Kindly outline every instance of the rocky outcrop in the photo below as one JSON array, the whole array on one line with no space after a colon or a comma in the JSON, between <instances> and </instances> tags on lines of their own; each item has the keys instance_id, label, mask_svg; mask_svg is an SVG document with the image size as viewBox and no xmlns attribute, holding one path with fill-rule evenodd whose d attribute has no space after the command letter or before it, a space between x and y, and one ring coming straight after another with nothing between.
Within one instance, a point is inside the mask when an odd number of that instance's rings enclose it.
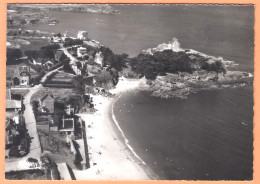
<instances>
[{"instance_id":1,"label":"rocky outcrop","mask_svg":"<svg viewBox=\"0 0 260 184\"><path fill-rule=\"evenodd\" d=\"M98 49L102 46L98 41L94 40L90 40L88 41L83 41L83 45L85 46L89 46L94 48L97 49Z\"/></svg>"},{"instance_id":2,"label":"rocky outcrop","mask_svg":"<svg viewBox=\"0 0 260 184\"><path fill-rule=\"evenodd\" d=\"M253 80L252 79L253 75L249 73L240 71L229 71L230 67L233 67L239 65L232 61L226 60L221 57L217 57L208 55L192 49L182 49L177 39L173 38L168 44L163 43L154 48L151 48L143 51L144 54L151 55L158 58L165 57L171 57L168 53L172 52L166 52L170 50L175 53L181 54L189 57L189 63L191 67L190 73L177 71L176 74L170 73L162 73L161 75L157 76L155 80L147 80L147 84L150 86L146 90L150 91L152 96L157 96L165 98L175 97L180 98L186 98L189 94L198 92L202 90L219 89L229 87L235 87L244 86L248 84L252 85ZM168 58L167 62L174 62L175 60L172 61ZM173 57L175 57L174 53Z\"/></svg>"},{"instance_id":3,"label":"rocky outcrop","mask_svg":"<svg viewBox=\"0 0 260 184\"><path fill-rule=\"evenodd\" d=\"M165 98L170 98L174 97L179 98L187 98L188 95L203 90L220 89L228 87L236 87L243 86L248 84L252 84L252 80L246 80L252 77L252 74L244 72L236 71L227 71L226 74L213 72L209 72L202 70L198 70L191 74L183 72L176 74L168 74L165 76L159 76L153 81L148 82L149 86L146 90L150 91L152 96L155 96Z\"/></svg>"}]
</instances>

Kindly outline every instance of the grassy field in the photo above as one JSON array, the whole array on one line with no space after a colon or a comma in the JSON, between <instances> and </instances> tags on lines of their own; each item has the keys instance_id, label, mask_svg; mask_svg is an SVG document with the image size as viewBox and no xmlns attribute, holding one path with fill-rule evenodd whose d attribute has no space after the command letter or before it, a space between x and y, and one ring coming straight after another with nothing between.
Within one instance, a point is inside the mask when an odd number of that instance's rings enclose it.
<instances>
[{"instance_id":1,"label":"grassy field","mask_svg":"<svg viewBox=\"0 0 260 184\"><path fill-rule=\"evenodd\" d=\"M30 40L29 39L30 43L29 45L21 45L21 50L24 54L24 51L29 50L38 50L42 47L50 44L48 40L46 39L33 39L35 40Z\"/></svg>"}]
</instances>

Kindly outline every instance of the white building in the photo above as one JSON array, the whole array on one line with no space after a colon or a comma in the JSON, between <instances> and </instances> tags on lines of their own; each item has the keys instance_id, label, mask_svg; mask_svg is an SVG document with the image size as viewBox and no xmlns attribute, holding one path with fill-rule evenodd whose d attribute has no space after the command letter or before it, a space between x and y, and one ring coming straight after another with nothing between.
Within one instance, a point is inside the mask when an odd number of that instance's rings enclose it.
<instances>
[{"instance_id":1,"label":"white building","mask_svg":"<svg viewBox=\"0 0 260 184\"><path fill-rule=\"evenodd\" d=\"M99 53L96 53L95 57L94 62L102 66L103 64L103 60L104 58L102 53L101 52L97 52Z\"/></svg>"},{"instance_id":2,"label":"white building","mask_svg":"<svg viewBox=\"0 0 260 184\"><path fill-rule=\"evenodd\" d=\"M81 40L87 40L88 38L88 32L86 31L79 31L77 35L77 38Z\"/></svg>"},{"instance_id":3,"label":"white building","mask_svg":"<svg viewBox=\"0 0 260 184\"><path fill-rule=\"evenodd\" d=\"M85 55L86 53L87 55L87 49L84 47L78 47L77 50L77 56L80 57Z\"/></svg>"}]
</instances>

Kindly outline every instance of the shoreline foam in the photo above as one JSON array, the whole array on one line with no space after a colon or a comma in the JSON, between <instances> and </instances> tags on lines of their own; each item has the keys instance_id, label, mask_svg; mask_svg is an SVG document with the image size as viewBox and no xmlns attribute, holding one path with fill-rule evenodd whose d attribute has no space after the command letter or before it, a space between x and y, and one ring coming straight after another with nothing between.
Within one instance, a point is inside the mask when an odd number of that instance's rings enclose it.
<instances>
[{"instance_id":1,"label":"shoreline foam","mask_svg":"<svg viewBox=\"0 0 260 184\"><path fill-rule=\"evenodd\" d=\"M95 106L97 110L94 114L79 114L85 122L90 161L90 168L86 170L73 170L77 180L143 180L158 179L158 177L146 166L144 161L134 152L133 148L129 145L126 137L117 122L113 113L113 104L123 93L140 86L143 81L142 79L128 79L122 78L115 89L111 90L112 94L116 94L116 98L110 98L97 95L91 95Z\"/></svg>"},{"instance_id":2,"label":"shoreline foam","mask_svg":"<svg viewBox=\"0 0 260 184\"><path fill-rule=\"evenodd\" d=\"M146 164L137 154L134 150L129 143L129 141L126 137L119 124L117 120L116 119L114 112L114 104L118 98L119 99L122 96L120 95L117 99L113 101L111 109L112 109L112 118L115 124L120 132L122 137L123 137L124 142L129 149L136 158L141 161L142 164L146 165Z\"/></svg>"}]
</instances>

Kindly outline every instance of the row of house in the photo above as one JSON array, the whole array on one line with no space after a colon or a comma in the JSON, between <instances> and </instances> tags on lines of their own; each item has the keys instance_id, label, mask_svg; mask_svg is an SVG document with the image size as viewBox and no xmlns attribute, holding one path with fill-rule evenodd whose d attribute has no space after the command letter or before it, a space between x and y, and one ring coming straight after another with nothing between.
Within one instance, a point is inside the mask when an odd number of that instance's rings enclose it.
<instances>
[{"instance_id":1,"label":"row of house","mask_svg":"<svg viewBox=\"0 0 260 184\"><path fill-rule=\"evenodd\" d=\"M54 122L54 120L50 121L49 124L49 131L57 131L62 133L73 134L74 134L75 128L74 108L71 107L71 105L67 105L64 110L65 113L61 119L61 121L59 122ZM55 114L55 110L54 106L55 100L54 96L50 93L46 93L38 100L39 106L38 110L42 113L53 114Z\"/></svg>"},{"instance_id":2,"label":"row of house","mask_svg":"<svg viewBox=\"0 0 260 184\"><path fill-rule=\"evenodd\" d=\"M11 90L9 89L7 90L6 91L6 111L14 111L16 112L21 111L22 107L22 101L20 100L16 100L12 99L11 94Z\"/></svg>"},{"instance_id":3,"label":"row of house","mask_svg":"<svg viewBox=\"0 0 260 184\"><path fill-rule=\"evenodd\" d=\"M52 43L64 43L67 37L68 39L69 37L69 35L67 31L63 34L59 34L61 33L54 35L51 39ZM77 38L77 39L84 40L88 40L88 32L86 31L78 31Z\"/></svg>"},{"instance_id":4,"label":"row of house","mask_svg":"<svg viewBox=\"0 0 260 184\"><path fill-rule=\"evenodd\" d=\"M56 118L51 121L49 121L48 125L49 129L48 127L49 134L57 134L57 133L69 144L72 155L73 153L76 157L76 154L80 154L82 158L81 162L83 170L84 169L89 168L89 162L87 150L86 135L84 134L85 128L83 128L84 124L84 123L80 117L75 114L75 110L72 105L68 104L67 104L64 109L64 114L57 114L57 116L61 116L60 118ZM39 110L44 113L45 111L47 114L51 113L56 114L54 106L55 101L55 97L50 93L45 93L39 100Z\"/></svg>"}]
</instances>

